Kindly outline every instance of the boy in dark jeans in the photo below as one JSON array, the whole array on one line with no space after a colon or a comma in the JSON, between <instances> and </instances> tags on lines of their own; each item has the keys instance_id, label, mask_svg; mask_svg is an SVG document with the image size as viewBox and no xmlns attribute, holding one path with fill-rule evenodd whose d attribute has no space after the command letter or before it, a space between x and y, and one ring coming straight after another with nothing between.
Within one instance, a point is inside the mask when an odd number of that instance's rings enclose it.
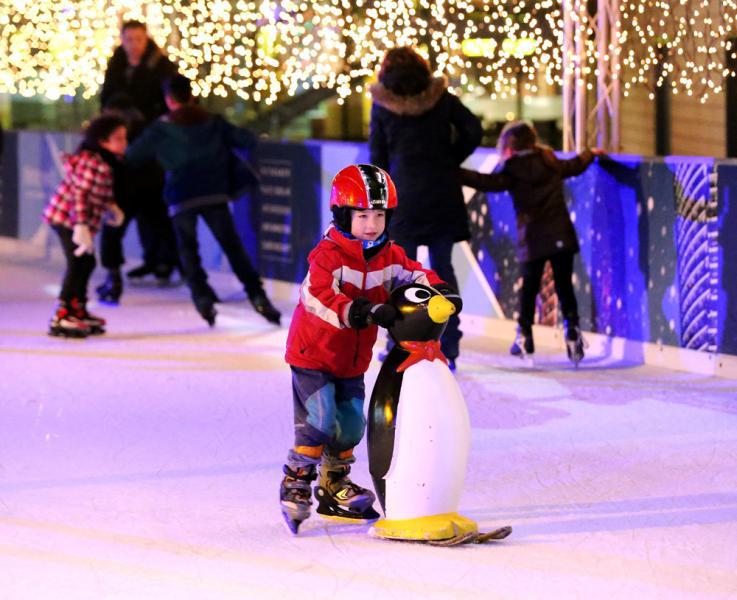
<instances>
[{"instance_id":1,"label":"boy in dark jeans","mask_svg":"<svg viewBox=\"0 0 737 600\"><path fill-rule=\"evenodd\" d=\"M129 148L126 157L133 163L156 159L166 172L164 194L176 235L182 270L198 312L212 327L215 322L217 296L207 281L207 274L202 266L197 235L197 220L202 217L225 253L234 273L243 285L255 310L270 322L279 324L281 315L266 296L258 273L252 265L237 232L228 206L231 174L229 170L232 148L250 152L257 143L256 137L248 130L236 127L221 117L210 113L194 104L190 80L178 74L164 83L165 100L170 112L146 129Z\"/></svg>"}]
</instances>

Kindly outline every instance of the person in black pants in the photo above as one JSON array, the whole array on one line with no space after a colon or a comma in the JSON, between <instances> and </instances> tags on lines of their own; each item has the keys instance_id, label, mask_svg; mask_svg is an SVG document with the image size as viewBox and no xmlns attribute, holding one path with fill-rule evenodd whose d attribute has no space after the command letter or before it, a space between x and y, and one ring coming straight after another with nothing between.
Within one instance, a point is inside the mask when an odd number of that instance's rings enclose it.
<instances>
[{"instance_id":1,"label":"person in black pants","mask_svg":"<svg viewBox=\"0 0 737 600\"><path fill-rule=\"evenodd\" d=\"M389 225L389 236L404 248L409 258L416 259L417 245L428 246L432 268L445 281L457 290L457 283L451 260L452 248L456 242L470 239L469 220L460 184L457 179L457 169L479 144L482 136L481 121L463 105L459 98L448 91L446 78L433 78L428 63L410 47L390 49L383 60L378 83L369 88L373 98L369 138L370 163L387 170L394 181L401 201ZM453 315L441 339L442 350L453 370L458 356L461 334L458 317Z\"/></svg>"},{"instance_id":2,"label":"person in black pants","mask_svg":"<svg viewBox=\"0 0 737 600\"><path fill-rule=\"evenodd\" d=\"M133 163L154 159L167 171L164 194L177 238L181 267L197 310L212 327L215 322L217 297L207 281L207 274L202 266L197 235L197 223L200 216L210 229L226 255L234 273L242 284L255 310L270 322L279 324L281 315L266 297L259 274L251 263L238 234L228 204L240 163L234 164L233 150L250 151L256 146L257 138L249 130L236 127L220 116L211 114L194 103L190 81L179 74L165 83L165 97L170 113L149 126L129 148L126 157Z\"/></svg>"},{"instance_id":3,"label":"person in black pants","mask_svg":"<svg viewBox=\"0 0 737 600\"><path fill-rule=\"evenodd\" d=\"M173 228L162 199L164 176L162 169L155 161L149 161L139 166L133 166L123 162L116 170L115 185L115 198L127 217L121 227L102 226L100 246L101 264L108 272L105 281L96 288L100 301L109 304L117 304L123 292L123 283L121 268L125 261L123 241L129 225L135 217L138 227L139 237L143 251L144 264L127 273L130 278L139 278L153 273L161 285L166 284L179 262ZM145 122L142 114L127 94L120 93L111 97L103 112L121 117L127 122L129 142L133 142L145 127Z\"/></svg>"},{"instance_id":4,"label":"person in black pants","mask_svg":"<svg viewBox=\"0 0 737 600\"><path fill-rule=\"evenodd\" d=\"M464 184L482 191L509 191L512 196L517 223L518 253L523 281L519 297L519 312L517 336L509 351L512 355L534 354L532 330L535 308L535 300L539 290L545 262L550 261L553 270L555 287L561 305L566 327L567 353L576 365L584 357L584 344L579 325L578 307L572 283L574 255L579 252L578 239L564 199L563 180L582 173L602 151L598 149L587 150L571 159L558 159L550 148L540 145L534 127L526 121L509 122L501 132L498 144L500 161L492 174L483 174L462 168L460 178Z\"/></svg>"},{"instance_id":5,"label":"person in black pants","mask_svg":"<svg viewBox=\"0 0 737 600\"><path fill-rule=\"evenodd\" d=\"M66 268L59 296L59 301L49 326L49 335L67 337L83 337L105 332L105 320L87 311L87 284L96 264L94 253L94 236L103 221L107 220L115 225L120 225L124 217L122 210L116 205L113 191L117 168L127 145L125 121L121 118L111 115L102 115L91 122L76 153L65 157L65 176L43 212L43 220L51 226L59 237L66 260Z\"/></svg>"},{"instance_id":6,"label":"person in black pants","mask_svg":"<svg viewBox=\"0 0 737 600\"><path fill-rule=\"evenodd\" d=\"M121 201L127 216L126 227L119 231L104 227L102 234L101 263L108 271L107 280L97 290L101 300L116 303L122 292L120 269L123 263L122 240L131 218L136 218L139 238L143 251L143 264L129 271L127 277L136 279L152 274L162 283L167 283L178 262L175 238L162 196L163 174L155 163L140 167L121 180L127 189L127 199ZM129 127L129 142L133 141L140 130L166 112L166 106L161 88L163 81L177 72L176 67L149 37L145 23L133 20L124 22L121 31L121 44L114 52L108 63L100 96L103 112L112 111L125 117Z\"/></svg>"}]
</instances>

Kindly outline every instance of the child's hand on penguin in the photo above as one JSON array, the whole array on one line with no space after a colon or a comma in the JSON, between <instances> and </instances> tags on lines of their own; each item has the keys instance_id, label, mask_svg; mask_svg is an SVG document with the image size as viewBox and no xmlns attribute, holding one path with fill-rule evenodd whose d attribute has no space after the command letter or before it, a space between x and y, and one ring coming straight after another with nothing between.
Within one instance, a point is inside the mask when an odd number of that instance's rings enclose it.
<instances>
[{"instance_id":1,"label":"child's hand on penguin","mask_svg":"<svg viewBox=\"0 0 737 600\"><path fill-rule=\"evenodd\" d=\"M352 301L348 314L348 319L351 326L358 329L362 329L373 323L384 328L388 328L392 326L396 320L399 314L397 310L392 304L386 303L374 304L368 298L360 297Z\"/></svg>"}]
</instances>

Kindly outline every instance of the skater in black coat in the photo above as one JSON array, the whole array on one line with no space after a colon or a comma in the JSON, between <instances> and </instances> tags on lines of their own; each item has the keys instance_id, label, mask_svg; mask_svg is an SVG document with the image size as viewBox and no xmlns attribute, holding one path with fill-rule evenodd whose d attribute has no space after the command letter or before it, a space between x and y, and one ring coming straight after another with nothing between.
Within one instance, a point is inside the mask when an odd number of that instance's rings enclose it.
<instances>
[{"instance_id":1,"label":"skater in black coat","mask_svg":"<svg viewBox=\"0 0 737 600\"><path fill-rule=\"evenodd\" d=\"M518 254L523 280L519 299L520 305L517 337L509 351L514 355L532 354L534 350L532 331L536 297L539 289L545 262L550 261L554 275L556 292L561 303L566 326L567 347L570 358L577 364L583 357L583 345L579 325L578 307L572 284L573 262L575 254L579 252L578 239L564 199L563 180L582 173L602 151L598 149L586 150L573 158L565 160L557 158L551 148L540 145L534 127L526 121L509 122L501 132L498 144L500 161L492 174L483 174L461 168L461 180L464 184L482 191L509 191L512 197L517 220Z\"/></svg>"},{"instance_id":2,"label":"skater in black coat","mask_svg":"<svg viewBox=\"0 0 737 600\"><path fill-rule=\"evenodd\" d=\"M103 108L108 104L113 96L123 94L129 97L134 105L143 115L146 125L167 112L162 89L163 82L177 73L175 66L148 35L145 23L137 21L126 21L121 28L121 44L114 52L108 63L102 88L100 94L100 101Z\"/></svg>"},{"instance_id":3,"label":"skater in black coat","mask_svg":"<svg viewBox=\"0 0 737 600\"><path fill-rule=\"evenodd\" d=\"M391 221L389 231L391 238L404 248L409 258L416 259L418 245L428 246L431 265L441 278L457 289L457 283L451 260L453 243L471 238L468 216L457 174L458 167L479 145L482 135L481 121L465 107L458 97L449 92L445 78L433 77L426 61L413 50L405 47L389 50L382 63L378 83L370 87L373 100L369 139L371 163L389 172L402 200ZM442 349L454 369L461 335L457 316L452 316L442 340Z\"/></svg>"},{"instance_id":4,"label":"skater in black coat","mask_svg":"<svg viewBox=\"0 0 737 600\"><path fill-rule=\"evenodd\" d=\"M153 274L162 283L167 283L179 262L173 229L162 199L164 172L153 163L140 169L130 169L128 196L124 209L127 216L126 226L122 230L102 229L102 264L108 271L105 282L96 289L101 301L115 303L119 300L123 286L120 268L124 262L122 250L122 238L131 218L136 218L139 237L143 251L143 264L127 272L130 278L140 278ZM103 111L115 112L125 117L129 127L129 142L133 141L139 131L167 111L162 89L163 82L177 72L175 65L168 59L148 35L145 23L137 21L126 21L121 28L121 44L114 52L108 63L100 96Z\"/></svg>"}]
</instances>

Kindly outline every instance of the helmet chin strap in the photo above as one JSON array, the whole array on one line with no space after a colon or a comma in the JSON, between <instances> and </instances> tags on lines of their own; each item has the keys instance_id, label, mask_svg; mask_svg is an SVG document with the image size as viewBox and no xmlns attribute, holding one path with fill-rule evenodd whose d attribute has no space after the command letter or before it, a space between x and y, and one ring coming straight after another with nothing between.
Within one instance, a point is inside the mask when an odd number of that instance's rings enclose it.
<instances>
[{"instance_id":1,"label":"helmet chin strap","mask_svg":"<svg viewBox=\"0 0 737 600\"><path fill-rule=\"evenodd\" d=\"M387 238L387 234L385 230L376 240L361 240L362 248L365 250L378 246L385 242ZM350 233L345 231L338 226L337 229L343 236L351 240L356 240L357 238Z\"/></svg>"},{"instance_id":2,"label":"helmet chin strap","mask_svg":"<svg viewBox=\"0 0 737 600\"><path fill-rule=\"evenodd\" d=\"M384 232L375 240L361 240L362 246L364 250L365 250L381 245L387 238L386 232Z\"/></svg>"}]
</instances>

